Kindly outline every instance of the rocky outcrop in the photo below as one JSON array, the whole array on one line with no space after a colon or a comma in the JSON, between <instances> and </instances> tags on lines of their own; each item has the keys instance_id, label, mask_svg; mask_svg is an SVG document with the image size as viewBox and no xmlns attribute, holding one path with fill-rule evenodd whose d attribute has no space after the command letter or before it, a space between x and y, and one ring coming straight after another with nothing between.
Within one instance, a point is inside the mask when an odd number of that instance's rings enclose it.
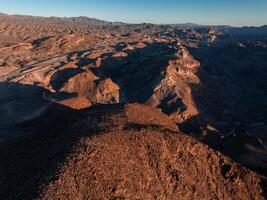
<instances>
[{"instance_id":1,"label":"rocky outcrop","mask_svg":"<svg viewBox=\"0 0 267 200\"><path fill-rule=\"evenodd\" d=\"M178 122L182 122L188 119L193 116L197 115L198 113L196 106L194 105L194 101L192 96L191 85L194 84L198 84L200 81L195 73L196 73L199 66L199 62L194 59L190 54L184 47L180 47L178 51L174 60L170 60L165 72L164 75L165 76L157 86L156 86L152 95L148 101L149 105L161 108L164 112L168 114L174 119Z\"/></svg>"},{"instance_id":2,"label":"rocky outcrop","mask_svg":"<svg viewBox=\"0 0 267 200\"><path fill-rule=\"evenodd\" d=\"M113 83L111 79L101 80L91 72L87 71L79 74L69 79L65 84L60 90L61 92L74 93L79 94L77 95L85 97L92 102L99 103L105 103L103 104L112 103L118 103L120 99L120 90L119 86L114 83Z\"/></svg>"}]
</instances>

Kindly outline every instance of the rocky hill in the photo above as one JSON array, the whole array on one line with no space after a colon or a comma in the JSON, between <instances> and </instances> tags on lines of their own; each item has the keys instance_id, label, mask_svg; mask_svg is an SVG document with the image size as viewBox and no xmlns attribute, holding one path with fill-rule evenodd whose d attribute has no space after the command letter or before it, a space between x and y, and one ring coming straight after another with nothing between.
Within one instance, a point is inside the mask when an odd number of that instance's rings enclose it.
<instances>
[{"instance_id":1,"label":"rocky hill","mask_svg":"<svg viewBox=\"0 0 267 200\"><path fill-rule=\"evenodd\" d=\"M180 132L174 122L157 109L142 105L135 104L127 105L100 105L77 111L53 103L42 116L30 121L20 123L19 128L28 134L21 140L11 140L1 144L0 158L5 161L0 164L1 171L0 194L8 199L110 199L114 198L145 199L174 199L178 198L185 199L263 199L266 194L266 178L241 166L229 158L188 136Z\"/></svg>"},{"instance_id":2,"label":"rocky hill","mask_svg":"<svg viewBox=\"0 0 267 200\"><path fill-rule=\"evenodd\" d=\"M70 18L20 16L0 15L0 113L0 156L1 161L0 168L0 196L9 199L178 199L266 199L267 139L267 91L267 50L266 32L264 27L242 28L206 26L137 24L112 23L86 17Z\"/></svg>"}]
</instances>

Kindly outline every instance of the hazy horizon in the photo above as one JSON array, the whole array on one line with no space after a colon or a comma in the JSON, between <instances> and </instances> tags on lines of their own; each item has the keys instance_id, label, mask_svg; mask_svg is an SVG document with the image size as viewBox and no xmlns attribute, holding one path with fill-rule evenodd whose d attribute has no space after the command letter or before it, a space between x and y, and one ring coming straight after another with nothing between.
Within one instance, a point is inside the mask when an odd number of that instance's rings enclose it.
<instances>
[{"instance_id":1,"label":"hazy horizon","mask_svg":"<svg viewBox=\"0 0 267 200\"><path fill-rule=\"evenodd\" d=\"M253 2L247 0L231 2L230 0L222 1L214 1L208 0L200 2L195 0L187 1L181 1L169 0L168 2L161 0L149 0L144 2L140 0L136 0L135 2L127 2L120 0L109 1L105 0L91 0L90 2L83 0L72 1L68 0L58 0L56 1L48 0L44 2L38 2L31 0L20 1L16 0L0 0L1 5L0 12L13 15L14 14L40 16L49 17L53 16L58 17L74 17L83 16L114 22L137 23L170 24L174 24L193 23L203 25L226 25L239 27L244 26L259 26L266 25L267 13L267 1L260 0Z\"/></svg>"}]
</instances>

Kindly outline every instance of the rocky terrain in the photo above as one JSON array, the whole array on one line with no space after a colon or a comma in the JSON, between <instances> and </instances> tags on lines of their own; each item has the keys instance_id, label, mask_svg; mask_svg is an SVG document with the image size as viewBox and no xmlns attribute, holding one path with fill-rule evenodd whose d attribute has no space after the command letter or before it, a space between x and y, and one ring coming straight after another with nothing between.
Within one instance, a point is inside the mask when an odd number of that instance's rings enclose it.
<instances>
[{"instance_id":1,"label":"rocky terrain","mask_svg":"<svg viewBox=\"0 0 267 200\"><path fill-rule=\"evenodd\" d=\"M237 28L225 26L171 25L135 24L113 23L85 17L71 18L50 18L0 14L0 112L0 199L250 199L265 199L267 194L267 69L267 35L266 26Z\"/></svg>"}]
</instances>

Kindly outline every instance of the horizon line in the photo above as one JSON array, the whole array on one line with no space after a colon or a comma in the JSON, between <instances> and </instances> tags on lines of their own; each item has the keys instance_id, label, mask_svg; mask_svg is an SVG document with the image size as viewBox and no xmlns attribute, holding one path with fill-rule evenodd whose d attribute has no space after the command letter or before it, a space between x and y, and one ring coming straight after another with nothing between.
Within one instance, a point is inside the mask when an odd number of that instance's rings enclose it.
<instances>
[{"instance_id":1,"label":"horizon line","mask_svg":"<svg viewBox=\"0 0 267 200\"><path fill-rule=\"evenodd\" d=\"M161 23L145 22L133 22L115 21L110 21L108 20L95 17L86 15L77 15L69 16L57 15L59 16L53 15L38 15L22 13L12 13L4 12L0 11L0 14L2 14L10 16L27 16L34 17L53 18L72 18L85 17L102 21L113 23L120 23L132 25L139 24L144 24L163 25L189 25L189 24L197 26L205 26L210 27L215 26L219 27L220 26L227 26L233 28L253 27L255 27L259 28L267 25L267 24L257 25L259 26L252 25L234 26L226 24L211 24L201 23L187 22L169 23Z\"/></svg>"}]
</instances>

